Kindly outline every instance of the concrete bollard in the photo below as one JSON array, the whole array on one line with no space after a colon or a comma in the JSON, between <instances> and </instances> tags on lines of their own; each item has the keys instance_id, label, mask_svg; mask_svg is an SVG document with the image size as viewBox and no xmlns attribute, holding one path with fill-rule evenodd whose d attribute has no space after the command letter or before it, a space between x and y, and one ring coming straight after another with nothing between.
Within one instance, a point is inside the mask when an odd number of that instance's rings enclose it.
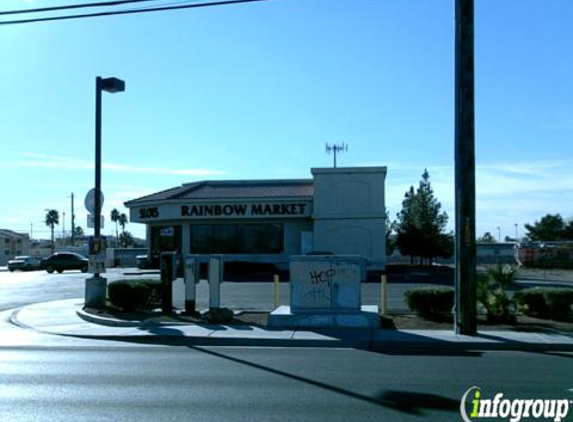
<instances>
[{"instance_id":1,"label":"concrete bollard","mask_svg":"<svg viewBox=\"0 0 573 422\"><path fill-rule=\"evenodd\" d=\"M211 255L209 261L209 309L220 309L220 285L222 281L223 277L223 255Z\"/></svg>"},{"instance_id":2,"label":"concrete bollard","mask_svg":"<svg viewBox=\"0 0 573 422\"><path fill-rule=\"evenodd\" d=\"M185 312L191 314L196 314L196 284L200 282L200 277L198 255L187 255L185 258L184 279L185 287Z\"/></svg>"},{"instance_id":3,"label":"concrete bollard","mask_svg":"<svg viewBox=\"0 0 573 422\"><path fill-rule=\"evenodd\" d=\"M387 305L387 276L382 274L381 279L381 301L380 314L384 316L385 314L386 316L388 312Z\"/></svg>"},{"instance_id":4,"label":"concrete bollard","mask_svg":"<svg viewBox=\"0 0 573 422\"><path fill-rule=\"evenodd\" d=\"M274 308L277 309L280 305L280 292L279 275L275 274L273 277L274 289Z\"/></svg>"},{"instance_id":5,"label":"concrete bollard","mask_svg":"<svg viewBox=\"0 0 573 422\"><path fill-rule=\"evenodd\" d=\"M162 311L165 313L172 313L173 307L173 303L172 282L175 277L175 272L176 252L163 252L160 256L161 281L162 285Z\"/></svg>"}]
</instances>

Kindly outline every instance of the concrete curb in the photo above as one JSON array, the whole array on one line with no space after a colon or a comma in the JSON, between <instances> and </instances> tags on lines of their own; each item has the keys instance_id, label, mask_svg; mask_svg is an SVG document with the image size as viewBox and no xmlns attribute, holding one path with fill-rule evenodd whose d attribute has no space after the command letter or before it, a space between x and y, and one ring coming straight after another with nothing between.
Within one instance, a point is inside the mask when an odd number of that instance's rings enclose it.
<instances>
[{"instance_id":1,"label":"concrete curb","mask_svg":"<svg viewBox=\"0 0 573 422\"><path fill-rule=\"evenodd\" d=\"M84 321L96 324L101 325L112 327L137 327L142 325L142 322L138 321L133 321L117 320L117 319L94 315L85 311L84 309L77 309L76 314Z\"/></svg>"},{"instance_id":2,"label":"concrete curb","mask_svg":"<svg viewBox=\"0 0 573 422\"><path fill-rule=\"evenodd\" d=\"M376 334L384 333L384 330L370 330L369 335L352 337L349 330L342 336L336 337L333 330L323 330L323 332L308 332L311 337L314 333L317 337L327 335L329 338L287 339L261 338L214 337L210 336L200 337L169 333L164 333L153 336L130 336L131 339L143 341L154 341L158 337L165 337L172 340L179 339L194 345L233 346L274 347L347 347L370 350L383 353L392 353L441 352L445 353L481 351L518 351L547 352L552 351L573 352L573 343L532 342L503 339L493 340L487 338L491 336L486 332L479 334L477 338L469 337L457 340L449 340L426 337L421 337L417 339L391 339L377 338ZM160 327L192 325L181 323L150 323L130 321L122 321L104 317L96 316L79 309L77 313L79 317L86 321L97 324L114 327L147 327L151 326ZM125 336L109 336L105 338L121 339L125 340Z\"/></svg>"},{"instance_id":3,"label":"concrete curb","mask_svg":"<svg viewBox=\"0 0 573 422\"><path fill-rule=\"evenodd\" d=\"M418 353L441 354L477 353L486 351L573 352L573 336L567 333L557 333L553 334L505 331L481 331L476 337L458 336L448 330L396 330L341 328L337 329L276 329L245 325L241 326L164 322L126 321L90 314L81 308L81 302L78 298L24 306L13 311L10 316L11 322L18 326L44 333L69 337L138 342L153 344L175 344L203 346L280 347L355 348L390 354L414 354Z\"/></svg>"}]
</instances>

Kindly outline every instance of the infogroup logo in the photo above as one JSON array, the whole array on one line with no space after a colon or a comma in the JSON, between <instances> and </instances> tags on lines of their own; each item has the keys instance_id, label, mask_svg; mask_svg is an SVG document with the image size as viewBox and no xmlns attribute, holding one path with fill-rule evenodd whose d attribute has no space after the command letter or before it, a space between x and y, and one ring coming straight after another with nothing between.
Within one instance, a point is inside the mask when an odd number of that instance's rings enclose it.
<instances>
[{"instance_id":1,"label":"infogroup logo","mask_svg":"<svg viewBox=\"0 0 573 422\"><path fill-rule=\"evenodd\" d=\"M547 419L556 422L560 422L566 417L573 402L572 400L564 399L510 399L504 398L504 394L500 392L495 393L492 399L487 399L482 397L482 391L480 387L474 386L466 391L462 397L460 405L460 412L464 422L475 422L480 419L493 418L509 419L510 422L519 422L523 419Z\"/></svg>"}]
</instances>

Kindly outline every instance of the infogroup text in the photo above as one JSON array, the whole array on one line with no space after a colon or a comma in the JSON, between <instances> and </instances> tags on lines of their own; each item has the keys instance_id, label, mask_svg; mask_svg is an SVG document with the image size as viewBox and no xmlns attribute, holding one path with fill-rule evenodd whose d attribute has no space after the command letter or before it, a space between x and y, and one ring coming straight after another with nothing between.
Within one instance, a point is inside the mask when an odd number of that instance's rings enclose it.
<instances>
[{"instance_id":1,"label":"infogroup text","mask_svg":"<svg viewBox=\"0 0 573 422\"><path fill-rule=\"evenodd\" d=\"M568 414L572 401L568 399L510 399L504 398L504 393L498 392L488 399L482 397L482 392L480 387L475 386L468 389L464 394L461 400L460 407L460 412L464 422L469 422L476 421L483 418L494 418L509 419L510 422L519 422L523 419L541 419L552 420L555 422L561 422Z\"/></svg>"}]
</instances>

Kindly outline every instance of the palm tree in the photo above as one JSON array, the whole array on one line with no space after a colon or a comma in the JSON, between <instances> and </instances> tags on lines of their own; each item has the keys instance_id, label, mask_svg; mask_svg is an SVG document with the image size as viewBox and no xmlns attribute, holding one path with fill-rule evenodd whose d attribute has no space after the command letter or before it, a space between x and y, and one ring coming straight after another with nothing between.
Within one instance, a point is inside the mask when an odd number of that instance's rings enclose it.
<instances>
[{"instance_id":1,"label":"palm tree","mask_svg":"<svg viewBox=\"0 0 573 422\"><path fill-rule=\"evenodd\" d=\"M125 232L125 226L127 225L128 221L128 219L125 213L122 213L119 215L118 222L122 229L122 236ZM124 241L120 242L123 247L127 247L126 243L127 242Z\"/></svg>"},{"instance_id":2,"label":"palm tree","mask_svg":"<svg viewBox=\"0 0 573 422\"><path fill-rule=\"evenodd\" d=\"M129 245L133 244L134 240L134 239L132 235L129 231L123 231L120 236L122 246L124 247L128 247Z\"/></svg>"},{"instance_id":3,"label":"palm tree","mask_svg":"<svg viewBox=\"0 0 573 422\"><path fill-rule=\"evenodd\" d=\"M57 210L51 209L53 210L47 210L47 213L45 217L45 224L50 227L51 231L51 251L52 255L55 251L54 236L54 227L59 224L59 214Z\"/></svg>"},{"instance_id":4,"label":"palm tree","mask_svg":"<svg viewBox=\"0 0 573 422\"><path fill-rule=\"evenodd\" d=\"M111 210L111 215L110 217L111 221L115 223L116 231L116 243L119 244L118 224L118 223L120 216L120 212L115 208Z\"/></svg>"}]
</instances>

